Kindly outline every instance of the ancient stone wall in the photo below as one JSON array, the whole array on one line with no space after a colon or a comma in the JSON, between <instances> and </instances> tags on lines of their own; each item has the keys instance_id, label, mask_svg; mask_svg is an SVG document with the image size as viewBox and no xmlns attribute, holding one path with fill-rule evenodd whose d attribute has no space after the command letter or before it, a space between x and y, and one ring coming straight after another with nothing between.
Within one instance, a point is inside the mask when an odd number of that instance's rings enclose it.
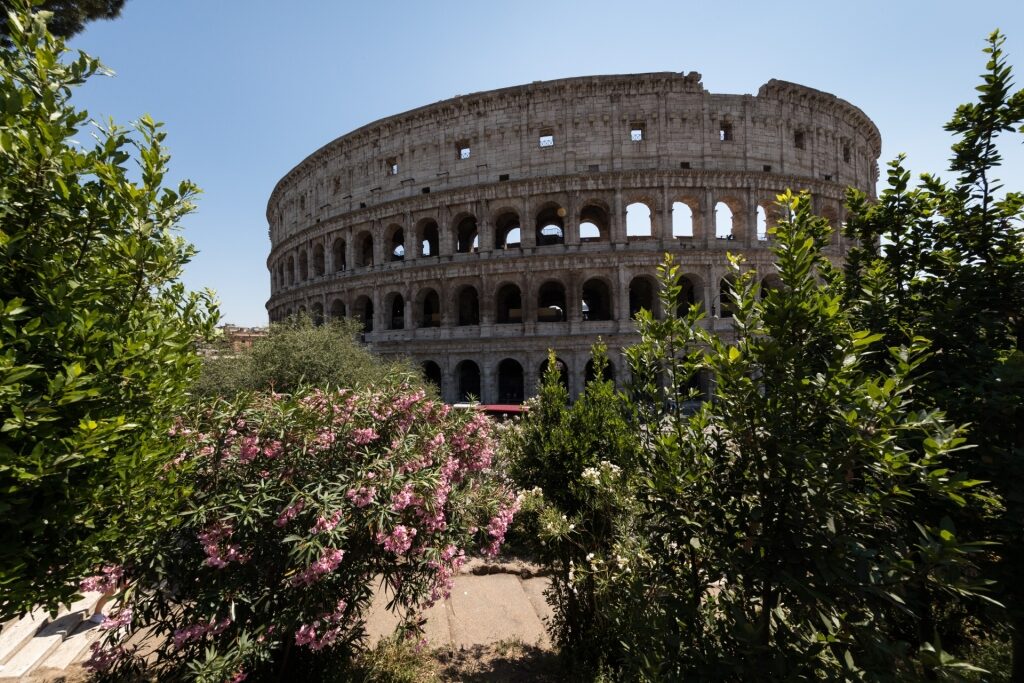
<instances>
[{"instance_id":1,"label":"ancient stone wall","mask_svg":"<svg viewBox=\"0 0 1024 683\"><path fill-rule=\"evenodd\" d=\"M817 210L837 224L842 220L842 197L847 185L873 193L881 139L873 123L857 108L832 95L773 79L754 96L713 94L704 90L698 74L657 73L565 79L461 96L371 123L324 146L289 172L274 189L267 211L272 247L268 262L273 290L267 308L273 321L303 311L317 318L348 316L362 319L371 348L386 355L409 355L424 366L451 402L473 393L487 403L516 402L533 393L550 347L565 365L570 392L578 395L588 373L589 347L599 335L610 347L616 379L624 378L618 350L636 340L631 316L642 306L659 311L654 274L666 250L675 253L687 275L686 300L701 303L709 314L707 323L726 335L731 327L727 299L721 296L727 251L741 253L760 278L772 278L767 228L777 216L774 197L786 188L810 190ZM831 248L836 260L846 252L839 235Z\"/></svg>"}]
</instances>

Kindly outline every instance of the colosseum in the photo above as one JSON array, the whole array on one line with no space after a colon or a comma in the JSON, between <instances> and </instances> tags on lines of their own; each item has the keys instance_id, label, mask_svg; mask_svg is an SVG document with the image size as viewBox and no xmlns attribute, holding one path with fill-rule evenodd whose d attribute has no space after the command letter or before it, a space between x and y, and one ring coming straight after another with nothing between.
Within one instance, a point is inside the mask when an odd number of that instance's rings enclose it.
<instances>
[{"instance_id":1,"label":"colosseum","mask_svg":"<svg viewBox=\"0 0 1024 683\"><path fill-rule=\"evenodd\" d=\"M860 109L833 95L784 81L770 80L755 95L710 94L695 71L564 78L460 96L370 123L323 146L292 169L277 184L268 202L271 292L267 306L271 321L304 311L316 320L349 316L362 321L366 343L379 354L414 358L449 403L477 397L484 403L518 403L535 392L550 348L555 350L571 394L578 396L592 370L589 351L598 336L608 345L614 379L622 382L625 372L619 350L637 340L632 316L643 307L660 314L654 274L666 251L675 255L686 275L681 304L701 304L708 315L703 323L723 335L731 330L726 252L738 253L769 287L774 279L768 227L777 216L775 196L787 188L810 190L816 211L838 224L846 186L874 194L881 140L876 126ZM829 256L841 260L847 247L837 234Z\"/></svg>"}]
</instances>

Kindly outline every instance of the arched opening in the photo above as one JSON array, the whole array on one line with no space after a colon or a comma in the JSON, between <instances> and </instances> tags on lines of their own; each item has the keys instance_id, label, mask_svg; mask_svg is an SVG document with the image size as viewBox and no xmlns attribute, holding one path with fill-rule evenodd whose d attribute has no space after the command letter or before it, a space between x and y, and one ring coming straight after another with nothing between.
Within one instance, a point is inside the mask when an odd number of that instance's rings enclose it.
<instances>
[{"instance_id":1,"label":"arched opening","mask_svg":"<svg viewBox=\"0 0 1024 683\"><path fill-rule=\"evenodd\" d=\"M459 221L456 228L456 253L476 253L479 249L479 235L476 217L468 216Z\"/></svg>"},{"instance_id":2,"label":"arched opening","mask_svg":"<svg viewBox=\"0 0 1024 683\"><path fill-rule=\"evenodd\" d=\"M305 306L306 305L300 305L298 308L298 316L301 317L305 317L307 314L307 310Z\"/></svg>"},{"instance_id":3,"label":"arched opening","mask_svg":"<svg viewBox=\"0 0 1024 683\"><path fill-rule=\"evenodd\" d=\"M357 244L357 267L368 267L374 265L373 236L369 233L362 233L358 239Z\"/></svg>"},{"instance_id":4,"label":"arched opening","mask_svg":"<svg viewBox=\"0 0 1024 683\"><path fill-rule=\"evenodd\" d=\"M481 398L481 377L480 370L477 364L470 360L463 360L456 367L455 376L456 374L458 400L464 402Z\"/></svg>"},{"instance_id":5,"label":"arched opening","mask_svg":"<svg viewBox=\"0 0 1024 683\"><path fill-rule=\"evenodd\" d=\"M733 317L735 310L735 304L733 298L735 290L735 282L732 276L727 276L721 280L720 285L719 308L721 318L729 318Z\"/></svg>"},{"instance_id":6,"label":"arched opening","mask_svg":"<svg viewBox=\"0 0 1024 683\"><path fill-rule=\"evenodd\" d=\"M372 300L367 296L361 296L356 301L354 305L354 317L362 323L363 331L368 333L373 331L374 323L374 309Z\"/></svg>"},{"instance_id":7,"label":"arched opening","mask_svg":"<svg viewBox=\"0 0 1024 683\"><path fill-rule=\"evenodd\" d=\"M399 226L395 226L391 228L389 245L390 261L400 261L404 260L405 253L404 236L404 230Z\"/></svg>"},{"instance_id":8,"label":"arched opening","mask_svg":"<svg viewBox=\"0 0 1024 683\"><path fill-rule=\"evenodd\" d=\"M693 276L685 276L679 279L681 289L676 301L676 315L680 317L685 317L693 305L703 305L703 297L700 293L701 284L697 278Z\"/></svg>"},{"instance_id":9,"label":"arched opening","mask_svg":"<svg viewBox=\"0 0 1024 683\"><path fill-rule=\"evenodd\" d=\"M761 280L760 287L760 296L763 300L772 291L784 289L784 285L780 277L777 273L772 273L767 275Z\"/></svg>"},{"instance_id":10,"label":"arched opening","mask_svg":"<svg viewBox=\"0 0 1024 683\"><path fill-rule=\"evenodd\" d=\"M479 308L479 298L476 288L467 284L458 290L456 298L457 318L457 324L461 326L478 325L480 321Z\"/></svg>"},{"instance_id":11,"label":"arched opening","mask_svg":"<svg viewBox=\"0 0 1024 683\"><path fill-rule=\"evenodd\" d=\"M313 273L314 277L319 277L325 274L325 257L323 245L319 244L316 244L313 249Z\"/></svg>"},{"instance_id":12,"label":"arched opening","mask_svg":"<svg viewBox=\"0 0 1024 683\"><path fill-rule=\"evenodd\" d=\"M652 233L651 209L648 205L641 202L636 202L626 206L626 231L627 237L650 237Z\"/></svg>"},{"instance_id":13,"label":"arched opening","mask_svg":"<svg viewBox=\"0 0 1024 683\"><path fill-rule=\"evenodd\" d=\"M311 308L312 310L312 320L315 326L321 326L324 322L324 308L322 303L317 302L312 304Z\"/></svg>"},{"instance_id":14,"label":"arched opening","mask_svg":"<svg viewBox=\"0 0 1024 683\"><path fill-rule=\"evenodd\" d=\"M341 238L334 240L332 248L333 262L334 268L336 272L340 272L346 270L346 241Z\"/></svg>"},{"instance_id":15,"label":"arched opening","mask_svg":"<svg viewBox=\"0 0 1024 683\"><path fill-rule=\"evenodd\" d=\"M694 237L694 232L693 211L689 205L683 202L673 202L672 209L672 234L674 238L679 238Z\"/></svg>"},{"instance_id":16,"label":"arched opening","mask_svg":"<svg viewBox=\"0 0 1024 683\"><path fill-rule=\"evenodd\" d=\"M597 205L589 205L584 207L580 214L580 239L581 243L607 241L610 233L610 218L607 210Z\"/></svg>"},{"instance_id":17,"label":"arched opening","mask_svg":"<svg viewBox=\"0 0 1024 683\"><path fill-rule=\"evenodd\" d=\"M569 383L568 370L566 364L560 359L556 357L555 360L555 365L558 371L560 383L567 392L569 389ZM549 367L549 360L547 357L541 364L539 368L539 376L543 382Z\"/></svg>"},{"instance_id":18,"label":"arched opening","mask_svg":"<svg viewBox=\"0 0 1024 683\"><path fill-rule=\"evenodd\" d=\"M436 221L432 220L427 220L421 224L418 238L421 245L421 255L426 257L439 255L439 230Z\"/></svg>"},{"instance_id":19,"label":"arched opening","mask_svg":"<svg viewBox=\"0 0 1024 683\"><path fill-rule=\"evenodd\" d=\"M421 364L423 375L426 381L434 385L437 389L439 393L442 392L442 374L440 366L435 361L425 361Z\"/></svg>"},{"instance_id":20,"label":"arched opening","mask_svg":"<svg viewBox=\"0 0 1024 683\"><path fill-rule=\"evenodd\" d=\"M498 366L498 384L499 402L507 404L521 404L524 400L524 376L523 369L519 362L512 359L503 359Z\"/></svg>"},{"instance_id":21,"label":"arched opening","mask_svg":"<svg viewBox=\"0 0 1024 683\"><path fill-rule=\"evenodd\" d=\"M511 212L505 212L498 216L495 222L495 249L501 249L520 248L521 244L521 236L520 223L518 214Z\"/></svg>"},{"instance_id":22,"label":"arched opening","mask_svg":"<svg viewBox=\"0 0 1024 683\"><path fill-rule=\"evenodd\" d=\"M735 239L734 223L734 215L732 209L724 202L718 202L715 206L715 222L716 238L731 240Z\"/></svg>"},{"instance_id":23,"label":"arched opening","mask_svg":"<svg viewBox=\"0 0 1024 683\"><path fill-rule=\"evenodd\" d=\"M590 358L585 367L584 379L586 384L588 384L596 379L594 360ZM614 382L615 378L615 373L614 368L611 362L607 361L603 369L602 378L605 381L609 381Z\"/></svg>"},{"instance_id":24,"label":"arched opening","mask_svg":"<svg viewBox=\"0 0 1024 683\"><path fill-rule=\"evenodd\" d=\"M496 296L496 322L500 324L517 323L522 323L522 304L521 293L519 287L513 284L506 284L499 289Z\"/></svg>"},{"instance_id":25,"label":"arched opening","mask_svg":"<svg viewBox=\"0 0 1024 683\"><path fill-rule=\"evenodd\" d=\"M287 266L286 270L287 276L287 284L292 286L295 282L295 260L293 256L289 254L287 261Z\"/></svg>"},{"instance_id":26,"label":"arched opening","mask_svg":"<svg viewBox=\"0 0 1024 683\"><path fill-rule=\"evenodd\" d=\"M440 299L435 289L429 288L420 292L418 298L419 303L418 308L419 314L418 326L422 328L435 327L439 327L441 322Z\"/></svg>"},{"instance_id":27,"label":"arched opening","mask_svg":"<svg viewBox=\"0 0 1024 683\"><path fill-rule=\"evenodd\" d=\"M536 246L544 246L560 244L564 244L564 222L565 210L555 204L544 209L538 213L536 223Z\"/></svg>"},{"instance_id":28,"label":"arched opening","mask_svg":"<svg viewBox=\"0 0 1024 683\"><path fill-rule=\"evenodd\" d=\"M764 241L768 239L768 222L767 213L765 209L762 205L758 205L756 211L756 221L757 239L760 241Z\"/></svg>"},{"instance_id":29,"label":"arched opening","mask_svg":"<svg viewBox=\"0 0 1024 683\"><path fill-rule=\"evenodd\" d=\"M330 309L330 316L331 320L340 320L346 316L346 308L344 302L339 299L334 299L331 304Z\"/></svg>"},{"instance_id":30,"label":"arched opening","mask_svg":"<svg viewBox=\"0 0 1024 683\"><path fill-rule=\"evenodd\" d=\"M640 310L645 309L653 313L656 311L656 285L653 279L647 276L637 276L630 281L629 288L629 314L633 319Z\"/></svg>"},{"instance_id":31,"label":"arched opening","mask_svg":"<svg viewBox=\"0 0 1024 683\"><path fill-rule=\"evenodd\" d=\"M285 278L285 264L283 260L278 263L278 274L277 281L279 287L283 287L286 283Z\"/></svg>"},{"instance_id":32,"label":"arched opening","mask_svg":"<svg viewBox=\"0 0 1024 683\"><path fill-rule=\"evenodd\" d=\"M566 320L566 299L565 288L560 282L550 281L543 284L538 291L537 312L537 322L562 322Z\"/></svg>"},{"instance_id":33,"label":"arched opening","mask_svg":"<svg viewBox=\"0 0 1024 683\"><path fill-rule=\"evenodd\" d=\"M387 329L397 330L404 329L405 325L404 323L405 305L404 299L400 293L390 293L385 300L385 309L388 313L386 319Z\"/></svg>"},{"instance_id":34,"label":"arched opening","mask_svg":"<svg viewBox=\"0 0 1024 683\"><path fill-rule=\"evenodd\" d=\"M583 320L588 321L612 320L612 300L608 285L601 279L593 278L584 283L582 291L582 304Z\"/></svg>"},{"instance_id":35,"label":"arched opening","mask_svg":"<svg viewBox=\"0 0 1024 683\"><path fill-rule=\"evenodd\" d=\"M306 250L302 249L299 253L299 281L305 281L309 279L309 271L308 256Z\"/></svg>"}]
</instances>

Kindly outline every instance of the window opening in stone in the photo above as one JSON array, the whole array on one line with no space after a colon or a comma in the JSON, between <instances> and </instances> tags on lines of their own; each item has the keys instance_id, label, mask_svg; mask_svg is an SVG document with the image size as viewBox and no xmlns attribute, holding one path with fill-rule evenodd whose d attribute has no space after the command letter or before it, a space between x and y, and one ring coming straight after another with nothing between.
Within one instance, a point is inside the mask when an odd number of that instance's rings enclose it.
<instances>
[{"instance_id":1,"label":"window opening in stone","mask_svg":"<svg viewBox=\"0 0 1024 683\"><path fill-rule=\"evenodd\" d=\"M481 391L480 370L477 364L470 360L462 360L456 368L456 373L458 392L458 400L464 402L468 402L472 400L479 400L481 397Z\"/></svg>"},{"instance_id":2,"label":"window opening in stone","mask_svg":"<svg viewBox=\"0 0 1024 683\"><path fill-rule=\"evenodd\" d=\"M582 316L584 321L603 321L612 319L612 300L608 285L602 280L594 278L585 282L582 289Z\"/></svg>"},{"instance_id":3,"label":"window opening in stone","mask_svg":"<svg viewBox=\"0 0 1024 683\"><path fill-rule=\"evenodd\" d=\"M397 158L393 157L387 159L386 162L387 174L391 176L398 175L399 171L399 166Z\"/></svg>"},{"instance_id":4,"label":"window opening in stone","mask_svg":"<svg viewBox=\"0 0 1024 683\"><path fill-rule=\"evenodd\" d=\"M680 169L690 169L691 167L691 162L680 162Z\"/></svg>"},{"instance_id":5,"label":"window opening in stone","mask_svg":"<svg viewBox=\"0 0 1024 683\"><path fill-rule=\"evenodd\" d=\"M627 237L648 237L652 235L651 216L651 210L646 204L639 202L630 204L626 208L626 231Z\"/></svg>"},{"instance_id":6,"label":"window opening in stone","mask_svg":"<svg viewBox=\"0 0 1024 683\"><path fill-rule=\"evenodd\" d=\"M760 285L760 298L763 299L769 295L771 291L777 290L781 290L784 286L778 274L772 273L763 278Z\"/></svg>"},{"instance_id":7,"label":"window opening in stone","mask_svg":"<svg viewBox=\"0 0 1024 683\"><path fill-rule=\"evenodd\" d=\"M632 320L640 310L645 309L653 313L655 312L656 290L655 285L651 279L645 276L639 276L632 279L629 285L629 313Z\"/></svg>"},{"instance_id":8,"label":"window opening in stone","mask_svg":"<svg viewBox=\"0 0 1024 683\"><path fill-rule=\"evenodd\" d=\"M724 142L725 141L733 141L733 127L731 123L727 122L723 122L720 126L719 133L719 140Z\"/></svg>"},{"instance_id":9,"label":"window opening in stone","mask_svg":"<svg viewBox=\"0 0 1024 683\"><path fill-rule=\"evenodd\" d=\"M463 219L458 223L456 230L456 249L457 253L474 253L478 251L478 228L477 221L475 217L470 216Z\"/></svg>"},{"instance_id":10,"label":"window opening in stone","mask_svg":"<svg viewBox=\"0 0 1024 683\"><path fill-rule=\"evenodd\" d=\"M693 212L689 205L684 202L674 202L672 206L672 234L674 238L685 238L694 237Z\"/></svg>"},{"instance_id":11,"label":"window opening in stone","mask_svg":"<svg viewBox=\"0 0 1024 683\"><path fill-rule=\"evenodd\" d=\"M397 330L404 329L404 314L405 310L403 297L399 294L393 294L390 298L390 307L388 323L388 329Z\"/></svg>"},{"instance_id":12,"label":"window opening in stone","mask_svg":"<svg viewBox=\"0 0 1024 683\"><path fill-rule=\"evenodd\" d=\"M508 181L510 177L509 174L500 174L499 177L499 181Z\"/></svg>"},{"instance_id":13,"label":"window opening in stone","mask_svg":"<svg viewBox=\"0 0 1024 683\"><path fill-rule=\"evenodd\" d=\"M518 362L512 359L505 359L498 364L498 390L500 403L509 404L518 404L523 402L525 386L523 368Z\"/></svg>"},{"instance_id":14,"label":"window opening in stone","mask_svg":"<svg viewBox=\"0 0 1024 683\"><path fill-rule=\"evenodd\" d=\"M568 393L569 387L568 369L564 361L556 357L555 364L559 377L559 382ZM549 364L549 359L545 359L540 365L538 369L538 375L542 382L548 372Z\"/></svg>"},{"instance_id":15,"label":"window opening in stone","mask_svg":"<svg viewBox=\"0 0 1024 683\"><path fill-rule=\"evenodd\" d=\"M404 260L405 253L404 238L404 230L400 228L396 228L392 234L391 245L391 261L400 261Z\"/></svg>"},{"instance_id":16,"label":"window opening in stone","mask_svg":"<svg viewBox=\"0 0 1024 683\"><path fill-rule=\"evenodd\" d=\"M374 265L373 246L373 239L371 234L365 234L362 238L360 242L359 256L360 260L357 265L364 267L368 267Z\"/></svg>"},{"instance_id":17,"label":"window opening in stone","mask_svg":"<svg viewBox=\"0 0 1024 683\"><path fill-rule=\"evenodd\" d=\"M767 165L763 165L762 170L763 168L763 172L772 172L772 167L773 166L765 164Z\"/></svg>"},{"instance_id":18,"label":"window opening in stone","mask_svg":"<svg viewBox=\"0 0 1024 683\"><path fill-rule=\"evenodd\" d=\"M369 297L364 296L357 299L354 307L355 317L361 322L365 333L369 333L373 331L374 323L374 313L373 304Z\"/></svg>"},{"instance_id":19,"label":"window opening in stone","mask_svg":"<svg viewBox=\"0 0 1024 683\"><path fill-rule=\"evenodd\" d=\"M421 250L422 256L438 256L439 234L437 223L433 221L429 221L423 225L421 232Z\"/></svg>"},{"instance_id":20,"label":"window opening in stone","mask_svg":"<svg viewBox=\"0 0 1024 683\"><path fill-rule=\"evenodd\" d=\"M552 132L542 132L539 137L539 148L548 148L554 146L554 136Z\"/></svg>"},{"instance_id":21,"label":"window opening in stone","mask_svg":"<svg viewBox=\"0 0 1024 683\"><path fill-rule=\"evenodd\" d=\"M635 122L631 124L630 135L630 140L633 142L642 142L645 138L645 125L642 123Z\"/></svg>"},{"instance_id":22,"label":"window opening in stone","mask_svg":"<svg viewBox=\"0 0 1024 683\"><path fill-rule=\"evenodd\" d=\"M429 194L430 192L430 187L428 186L429 187L424 187L421 189L421 193L424 194Z\"/></svg>"},{"instance_id":23,"label":"window opening in stone","mask_svg":"<svg viewBox=\"0 0 1024 683\"><path fill-rule=\"evenodd\" d=\"M521 240L519 221L518 215L512 212L507 212L498 216L495 222L495 249L519 248Z\"/></svg>"},{"instance_id":24,"label":"window opening in stone","mask_svg":"<svg viewBox=\"0 0 1024 683\"><path fill-rule=\"evenodd\" d=\"M285 272L284 261L278 263L278 275L277 280L279 288L285 286Z\"/></svg>"},{"instance_id":25,"label":"window opening in stone","mask_svg":"<svg viewBox=\"0 0 1024 683\"><path fill-rule=\"evenodd\" d=\"M593 359L590 359L585 366L584 380L586 384L593 382L596 378L594 363ZM607 361L603 369L602 378L605 381L609 381L614 382L614 368L611 362Z\"/></svg>"},{"instance_id":26,"label":"window opening in stone","mask_svg":"<svg viewBox=\"0 0 1024 683\"><path fill-rule=\"evenodd\" d=\"M796 131L794 135L794 143L796 148L801 150L805 149L805 133L802 131Z\"/></svg>"},{"instance_id":27,"label":"window opening in stone","mask_svg":"<svg viewBox=\"0 0 1024 683\"><path fill-rule=\"evenodd\" d=\"M425 293L421 293L421 303L420 307L421 315L419 323L419 327L423 328L432 327L439 327L441 323L440 300L436 291L432 289L428 289Z\"/></svg>"},{"instance_id":28,"label":"window opening in stone","mask_svg":"<svg viewBox=\"0 0 1024 683\"><path fill-rule=\"evenodd\" d=\"M287 275L288 285L293 285L295 281L295 261L293 256L289 256L287 262L287 270L286 268Z\"/></svg>"},{"instance_id":29,"label":"window opening in stone","mask_svg":"<svg viewBox=\"0 0 1024 683\"><path fill-rule=\"evenodd\" d=\"M336 299L332 301L330 309L330 316L331 320L339 320L346 317L346 308L344 302L339 299Z\"/></svg>"},{"instance_id":30,"label":"window opening in stone","mask_svg":"<svg viewBox=\"0 0 1024 683\"><path fill-rule=\"evenodd\" d=\"M720 318L729 318L733 317L735 308L734 296L735 288L735 283L732 277L728 276L720 281L719 314Z\"/></svg>"},{"instance_id":31,"label":"window opening in stone","mask_svg":"<svg viewBox=\"0 0 1024 683\"><path fill-rule=\"evenodd\" d=\"M496 296L496 323L501 324L513 324L522 322L522 301L519 287L513 284L507 284L500 288Z\"/></svg>"},{"instance_id":32,"label":"window opening in stone","mask_svg":"<svg viewBox=\"0 0 1024 683\"><path fill-rule=\"evenodd\" d=\"M325 271L325 258L323 245L319 244L316 244L313 249L313 273L314 277L318 277L324 275Z\"/></svg>"},{"instance_id":33,"label":"window opening in stone","mask_svg":"<svg viewBox=\"0 0 1024 683\"><path fill-rule=\"evenodd\" d=\"M333 265L336 272L340 272L346 270L346 242L342 239L335 239L332 246Z\"/></svg>"},{"instance_id":34,"label":"window opening in stone","mask_svg":"<svg viewBox=\"0 0 1024 683\"><path fill-rule=\"evenodd\" d=\"M724 202L718 202L715 206L715 219L716 239L722 239L731 240L735 239L734 230L734 216L732 211L728 205Z\"/></svg>"},{"instance_id":35,"label":"window opening in stone","mask_svg":"<svg viewBox=\"0 0 1024 683\"><path fill-rule=\"evenodd\" d=\"M564 219L566 212L562 207L550 207L543 210L538 214L536 224L536 246L546 246L560 244L564 244Z\"/></svg>"},{"instance_id":36,"label":"window opening in stone","mask_svg":"<svg viewBox=\"0 0 1024 683\"><path fill-rule=\"evenodd\" d=\"M457 297L457 324L461 326L478 325L480 320L479 313L479 298L476 288L472 286L464 286L459 291Z\"/></svg>"},{"instance_id":37,"label":"window opening in stone","mask_svg":"<svg viewBox=\"0 0 1024 683\"><path fill-rule=\"evenodd\" d=\"M305 248L299 252L299 267L300 281L304 281L309 279L308 257Z\"/></svg>"},{"instance_id":38,"label":"window opening in stone","mask_svg":"<svg viewBox=\"0 0 1024 683\"><path fill-rule=\"evenodd\" d=\"M756 211L756 223L757 239L760 241L764 241L768 239L768 227L767 213L764 207L758 204Z\"/></svg>"},{"instance_id":39,"label":"window opening in stone","mask_svg":"<svg viewBox=\"0 0 1024 683\"><path fill-rule=\"evenodd\" d=\"M315 326L321 326L324 322L324 308L322 303L317 302L312 305L312 321Z\"/></svg>"},{"instance_id":40,"label":"window opening in stone","mask_svg":"<svg viewBox=\"0 0 1024 683\"><path fill-rule=\"evenodd\" d=\"M421 366L424 378L428 382L434 385L437 389L439 393L442 392L442 374L440 366L436 362L430 361L424 361Z\"/></svg>"},{"instance_id":41,"label":"window opening in stone","mask_svg":"<svg viewBox=\"0 0 1024 683\"><path fill-rule=\"evenodd\" d=\"M580 214L580 241L584 243L602 241L607 241L610 231L610 218L607 211L602 207L594 205L589 205L584 207Z\"/></svg>"},{"instance_id":42,"label":"window opening in stone","mask_svg":"<svg viewBox=\"0 0 1024 683\"><path fill-rule=\"evenodd\" d=\"M538 292L537 313L537 322L562 322L566 320L566 296L564 286L558 282L551 281L542 285Z\"/></svg>"},{"instance_id":43,"label":"window opening in stone","mask_svg":"<svg viewBox=\"0 0 1024 683\"><path fill-rule=\"evenodd\" d=\"M692 278L683 276L680 281L681 288L676 300L676 315L680 317L686 316L693 305L701 303L697 297L698 287L697 282Z\"/></svg>"},{"instance_id":44,"label":"window opening in stone","mask_svg":"<svg viewBox=\"0 0 1024 683\"><path fill-rule=\"evenodd\" d=\"M842 158L845 163L850 163L851 159L851 151L849 145L844 145L842 149Z\"/></svg>"},{"instance_id":45,"label":"window opening in stone","mask_svg":"<svg viewBox=\"0 0 1024 683\"><path fill-rule=\"evenodd\" d=\"M471 147L467 141L462 141L457 144L457 158L461 160L471 159Z\"/></svg>"}]
</instances>

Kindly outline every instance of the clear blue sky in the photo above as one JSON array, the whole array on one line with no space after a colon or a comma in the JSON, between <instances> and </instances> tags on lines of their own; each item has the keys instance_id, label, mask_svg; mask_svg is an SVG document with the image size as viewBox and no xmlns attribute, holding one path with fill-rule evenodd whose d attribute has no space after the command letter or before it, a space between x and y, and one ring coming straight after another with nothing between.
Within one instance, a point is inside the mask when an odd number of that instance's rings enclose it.
<instances>
[{"instance_id":1,"label":"clear blue sky","mask_svg":"<svg viewBox=\"0 0 1024 683\"><path fill-rule=\"evenodd\" d=\"M905 151L914 172L945 169L951 138L941 129L957 104L971 99L984 63L981 51L986 34L998 26L1008 35L1007 48L1020 85L1024 85L1024 0L801 2L580 1L576 2L349 2L345 0L127 0L121 19L90 24L70 45L101 58L118 75L90 82L75 98L97 118L111 117L124 125L145 112L166 123L174 177L190 177L204 190L197 212L185 221L185 236L201 250L184 277L189 288L211 287L220 295L224 322L246 325L265 324L268 295L266 201L277 180L312 151L340 135L375 119L461 94L541 80L583 75L656 71L699 71L710 92L753 93L771 77L788 80L836 94L860 107L877 123L883 138L882 164ZM1024 153L1019 135L1006 138L1003 178L1008 188L1024 190Z\"/></svg>"}]
</instances>

